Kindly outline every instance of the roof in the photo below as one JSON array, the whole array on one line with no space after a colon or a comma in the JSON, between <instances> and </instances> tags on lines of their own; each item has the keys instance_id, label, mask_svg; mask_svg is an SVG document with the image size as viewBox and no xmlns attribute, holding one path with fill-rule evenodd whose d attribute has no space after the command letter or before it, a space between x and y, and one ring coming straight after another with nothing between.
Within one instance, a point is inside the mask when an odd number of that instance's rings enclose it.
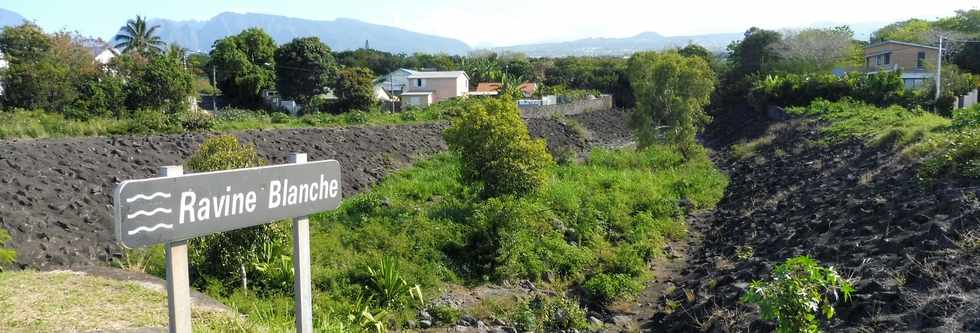
<instances>
[{"instance_id":1,"label":"roof","mask_svg":"<svg viewBox=\"0 0 980 333\"><path fill-rule=\"evenodd\" d=\"M501 83L491 82L482 82L477 84L477 86L475 90L477 92L493 92L497 91L501 88L502 84Z\"/></svg>"},{"instance_id":2,"label":"roof","mask_svg":"<svg viewBox=\"0 0 980 333\"><path fill-rule=\"evenodd\" d=\"M407 77L411 79L416 78L456 78L462 75L468 78L467 74L463 71L435 71L431 72L417 72Z\"/></svg>"},{"instance_id":3,"label":"roof","mask_svg":"<svg viewBox=\"0 0 980 333\"><path fill-rule=\"evenodd\" d=\"M494 92L498 91L502 87L502 83L492 82L485 82L481 83L478 83L475 92ZM528 94L533 94L537 89L537 84L529 82L525 82L520 85L518 89Z\"/></svg>"},{"instance_id":4,"label":"roof","mask_svg":"<svg viewBox=\"0 0 980 333\"><path fill-rule=\"evenodd\" d=\"M887 44L895 44L913 47L925 48L930 49L934 49L938 50L938 48L933 46L926 45L906 42L890 40L886 40L881 42L870 45L865 48L871 48Z\"/></svg>"}]
</instances>

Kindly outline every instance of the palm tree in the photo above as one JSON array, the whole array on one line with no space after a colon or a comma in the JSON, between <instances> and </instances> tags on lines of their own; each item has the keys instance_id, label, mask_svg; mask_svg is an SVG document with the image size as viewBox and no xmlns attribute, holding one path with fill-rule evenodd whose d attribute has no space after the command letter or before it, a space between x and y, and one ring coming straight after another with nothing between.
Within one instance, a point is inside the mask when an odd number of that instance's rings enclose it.
<instances>
[{"instance_id":1,"label":"palm tree","mask_svg":"<svg viewBox=\"0 0 980 333\"><path fill-rule=\"evenodd\" d=\"M156 31L159 27L159 25L148 27L146 19L138 15L135 19L128 20L126 25L120 29L119 33L113 39L117 41L116 48L122 48L124 53L129 53L134 51L142 54L162 52L165 43L156 35Z\"/></svg>"}]
</instances>

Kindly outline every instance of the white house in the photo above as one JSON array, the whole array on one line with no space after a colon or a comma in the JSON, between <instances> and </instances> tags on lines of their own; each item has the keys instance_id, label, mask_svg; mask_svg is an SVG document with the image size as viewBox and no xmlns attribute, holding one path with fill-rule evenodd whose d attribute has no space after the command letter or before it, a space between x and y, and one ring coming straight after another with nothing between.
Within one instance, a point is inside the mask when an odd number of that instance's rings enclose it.
<instances>
[{"instance_id":1,"label":"white house","mask_svg":"<svg viewBox=\"0 0 980 333\"><path fill-rule=\"evenodd\" d=\"M405 88L408 84L407 76L413 75L420 72L413 70L401 68L378 78L379 86L386 91L387 91L390 96L398 96L405 91Z\"/></svg>"},{"instance_id":2,"label":"white house","mask_svg":"<svg viewBox=\"0 0 980 333\"><path fill-rule=\"evenodd\" d=\"M401 99L404 106L424 106L441 101L457 97L466 96L469 89L469 78L464 71L441 71L437 72L418 72L407 77L408 84L407 85Z\"/></svg>"}]
</instances>

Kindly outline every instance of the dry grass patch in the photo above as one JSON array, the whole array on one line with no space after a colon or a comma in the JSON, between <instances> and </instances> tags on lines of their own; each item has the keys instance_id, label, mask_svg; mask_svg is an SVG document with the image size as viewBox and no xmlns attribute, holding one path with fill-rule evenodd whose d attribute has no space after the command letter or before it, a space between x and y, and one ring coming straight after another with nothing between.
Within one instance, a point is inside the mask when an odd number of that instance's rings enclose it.
<instances>
[{"instance_id":1,"label":"dry grass patch","mask_svg":"<svg viewBox=\"0 0 980 333\"><path fill-rule=\"evenodd\" d=\"M64 271L38 272L32 271L0 272L0 332L85 332L94 330L151 327L166 327L168 322L166 294L148 288L137 282L120 281L87 275L83 273ZM214 328L219 325L225 328L234 328L237 320L230 314L198 311L194 315L196 325L203 325L202 329Z\"/></svg>"}]
</instances>

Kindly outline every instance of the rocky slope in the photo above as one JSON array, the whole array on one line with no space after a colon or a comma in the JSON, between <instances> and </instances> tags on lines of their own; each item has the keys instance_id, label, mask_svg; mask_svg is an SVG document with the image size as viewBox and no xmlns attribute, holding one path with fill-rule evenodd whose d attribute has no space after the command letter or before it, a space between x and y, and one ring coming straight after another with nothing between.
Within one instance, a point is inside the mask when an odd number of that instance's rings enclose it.
<instances>
[{"instance_id":1,"label":"rocky slope","mask_svg":"<svg viewBox=\"0 0 980 333\"><path fill-rule=\"evenodd\" d=\"M891 149L873 149L858 142L830 145L822 143L815 123L793 121L772 126L763 133L763 143L753 155L736 159L722 152L716 162L731 175L731 185L715 212L693 223L704 235L703 242L692 249L685 268L665 297L648 306L660 308L659 314L649 318L639 318L645 329L660 332L730 332L771 331L772 325L758 319L757 309L739 304L738 298L752 280L765 278L773 266L792 256L809 255L825 265L832 265L855 283L856 292L850 302L838 306L838 316L827 328L832 332L867 332L925 331L934 332L980 331L980 182L964 180L923 183L917 178L914 163L902 159Z\"/></svg>"},{"instance_id":2,"label":"rocky slope","mask_svg":"<svg viewBox=\"0 0 980 333\"><path fill-rule=\"evenodd\" d=\"M103 264L120 255L120 250L114 243L110 213L112 188L121 180L154 177L159 166L183 163L209 134L192 134L161 136L130 136L49 140L8 141L0 142L0 227L8 230L13 238L7 245L18 250L16 266L42 268ZM421 124L417 125L252 131L235 134L244 141L254 143L262 156L272 164L284 163L289 152L307 152L311 160L334 159L340 161L343 169L344 195L349 196L366 189L389 172L407 165L420 158L447 149L441 135L446 124ZM583 140L569 126L550 120L529 120L529 128L534 136L547 138L552 149L567 147L582 153L592 145L604 145L613 138L628 137L629 131L623 126L597 126L589 130L601 134ZM625 123L625 114L617 109L568 117L584 124Z\"/></svg>"}]
</instances>

